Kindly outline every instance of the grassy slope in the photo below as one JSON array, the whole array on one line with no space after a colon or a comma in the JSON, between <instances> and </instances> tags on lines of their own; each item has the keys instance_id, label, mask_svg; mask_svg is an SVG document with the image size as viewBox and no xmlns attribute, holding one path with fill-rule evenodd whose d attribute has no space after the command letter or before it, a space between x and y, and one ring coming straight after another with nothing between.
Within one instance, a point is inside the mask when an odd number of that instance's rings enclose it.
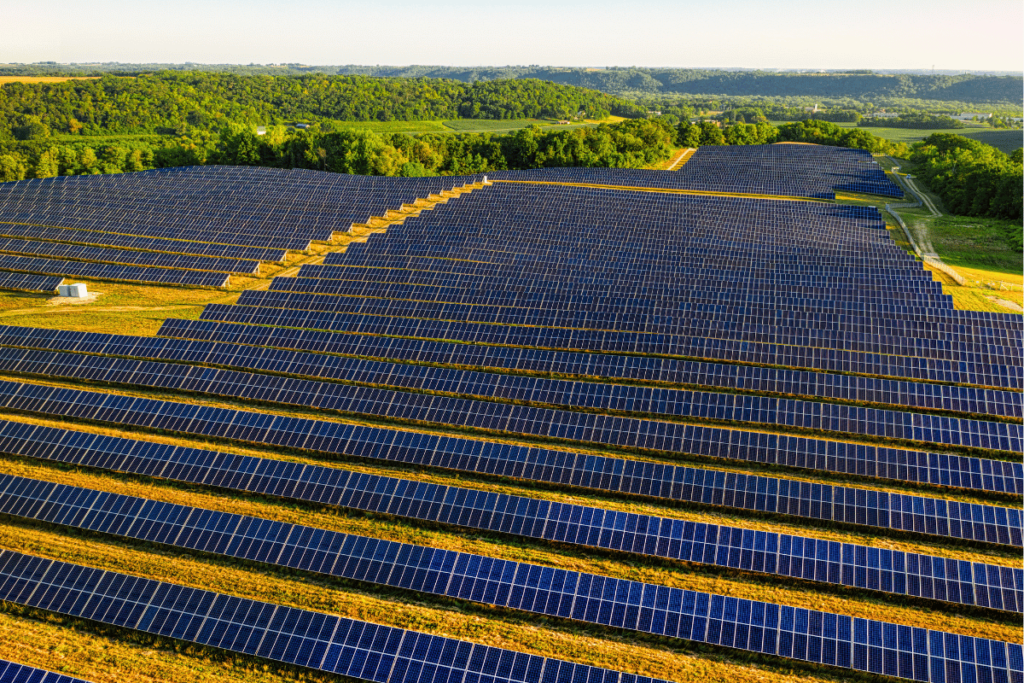
<instances>
[{"instance_id":1,"label":"grassy slope","mask_svg":"<svg viewBox=\"0 0 1024 683\"><path fill-rule=\"evenodd\" d=\"M1007 314L1016 311L992 299L1000 299L1020 305L1024 304L1022 255L1011 247L1005 237L1004 229L1023 229L1019 225L1004 220L946 215L940 199L932 193L926 193L944 215L935 219L925 207L912 209L896 209L912 231L919 245L929 244L947 265L951 266L968 281L966 285L960 285L944 274L927 266L935 278L943 283L943 292L953 297L955 308ZM878 206L890 229L890 234L906 250L912 252L894 218L884 211L886 199L867 195L841 194L836 197L842 203ZM902 173L912 172L912 164L903 160L898 160ZM880 164L889 174L892 163L887 157L879 157ZM914 178L918 188L924 190L923 180Z\"/></svg>"}]
</instances>

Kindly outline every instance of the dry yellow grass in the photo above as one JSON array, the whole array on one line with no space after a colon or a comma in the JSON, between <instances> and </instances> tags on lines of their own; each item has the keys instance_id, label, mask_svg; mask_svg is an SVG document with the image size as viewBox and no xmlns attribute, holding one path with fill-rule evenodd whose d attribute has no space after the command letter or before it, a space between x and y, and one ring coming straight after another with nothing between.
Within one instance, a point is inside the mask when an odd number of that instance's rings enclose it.
<instances>
[{"instance_id":1,"label":"dry yellow grass","mask_svg":"<svg viewBox=\"0 0 1024 683\"><path fill-rule=\"evenodd\" d=\"M70 76L0 76L0 85L8 83L56 83L71 80L95 80L100 77L88 77L80 76L76 77Z\"/></svg>"}]
</instances>

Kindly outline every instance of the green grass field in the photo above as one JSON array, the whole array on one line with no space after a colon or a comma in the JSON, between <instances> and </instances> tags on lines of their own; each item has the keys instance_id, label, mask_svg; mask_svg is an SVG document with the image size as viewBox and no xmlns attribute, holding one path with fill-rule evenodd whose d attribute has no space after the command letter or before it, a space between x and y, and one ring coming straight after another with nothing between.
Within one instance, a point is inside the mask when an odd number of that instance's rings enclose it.
<instances>
[{"instance_id":1,"label":"green grass field","mask_svg":"<svg viewBox=\"0 0 1024 683\"><path fill-rule=\"evenodd\" d=\"M1006 153L1010 153L1014 150L1024 146L1024 133L1020 130L1003 130L984 127L966 127L962 129L911 129L875 127L862 128L874 135L888 140L910 144L920 141L935 133L962 135L993 146ZM840 126L846 128L856 128L856 124L841 124Z\"/></svg>"},{"instance_id":2,"label":"green grass field","mask_svg":"<svg viewBox=\"0 0 1024 683\"><path fill-rule=\"evenodd\" d=\"M470 119L444 121L445 126L453 131L461 133L477 133L488 132L499 133L512 132L532 126L536 126L545 128L552 127L563 129L585 127L591 127L593 123L572 123L567 125L559 124L555 120L543 119L487 120Z\"/></svg>"},{"instance_id":3,"label":"green grass field","mask_svg":"<svg viewBox=\"0 0 1024 683\"><path fill-rule=\"evenodd\" d=\"M332 123L341 129L371 131L377 133L404 133L409 134L432 133L441 133L450 132L441 121L406 121L372 122L337 121Z\"/></svg>"},{"instance_id":4,"label":"green grass field","mask_svg":"<svg viewBox=\"0 0 1024 683\"><path fill-rule=\"evenodd\" d=\"M915 178L916 186L926 193L943 215L934 218L926 208L900 208L896 210L907 224L921 248L933 251L968 282L961 285L943 273L926 265L936 279L943 283L943 292L953 297L955 306L960 309L1005 313L1018 311L1007 303L1024 306L1024 270L1021 253L1014 249L1008 239L1008 233L1024 229L1020 224L1006 220L947 215L938 196L928 192L921 178ZM864 195L836 195L840 203L875 205L881 210L885 203L885 199ZM913 252L894 218L883 211L892 236L907 252ZM888 173L893 163L886 157L879 157L880 166ZM912 172L913 164L900 159L901 173Z\"/></svg>"},{"instance_id":5,"label":"green grass field","mask_svg":"<svg viewBox=\"0 0 1024 683\"><path fill-rule=\"evenodd\" d=\"M862 129L876 136L896 142L903 142L910 144L920 141L935 133L954 134L965 136L993 146L1008 154L1024 145L1024 131L1018 129L1014 130L993 129L982 126L969 126L962 129L912 129L876 127L866 127ZM840 128L858 128L856 123L836 123ZM786 121L771 121L776 126L792 122Z\"/></svg>"}]
</instances>

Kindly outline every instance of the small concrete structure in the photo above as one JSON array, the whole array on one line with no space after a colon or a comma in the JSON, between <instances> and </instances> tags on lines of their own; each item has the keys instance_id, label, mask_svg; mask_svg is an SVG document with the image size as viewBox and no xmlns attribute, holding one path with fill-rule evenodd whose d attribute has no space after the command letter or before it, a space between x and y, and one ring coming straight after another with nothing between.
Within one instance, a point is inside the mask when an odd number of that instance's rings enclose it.
<instances>
[{"instance_id":1,"label":"small concrete structure","mask_svg":"<svg viewBox=\"0 0 1024 683\"><path fill-rule=\"evenodd\" d=\"M77 284L65 285L63 284L58 286L58 291L60 296L65 297L84 298L88 296L87 288L84 283L79 283Z\"/></svg>"}]
</instances>

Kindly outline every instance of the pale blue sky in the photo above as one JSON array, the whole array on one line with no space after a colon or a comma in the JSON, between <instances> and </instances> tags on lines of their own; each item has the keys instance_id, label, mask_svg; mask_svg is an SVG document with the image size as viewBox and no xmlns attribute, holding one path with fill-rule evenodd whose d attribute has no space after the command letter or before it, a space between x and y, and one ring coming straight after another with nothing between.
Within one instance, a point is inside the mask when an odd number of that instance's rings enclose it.
<instances>
[{"instance_id":1,"label":"pale blue sky","mask_svg":"<svg viewBox=\"0 0 1024 683\"><path fill-rule=\"evenodd\" d=\"M0 0L0 62L63 61L354 64L640 66L793 68L893 68L1024 71L1024 2L1017 0L729 0L627 2L524 0L503 3L463 0L438 3L424 0L267 2L263 0L183 0L173 3L138 0L93 0L89 2Z\"/></svg>"}]
</instances>

